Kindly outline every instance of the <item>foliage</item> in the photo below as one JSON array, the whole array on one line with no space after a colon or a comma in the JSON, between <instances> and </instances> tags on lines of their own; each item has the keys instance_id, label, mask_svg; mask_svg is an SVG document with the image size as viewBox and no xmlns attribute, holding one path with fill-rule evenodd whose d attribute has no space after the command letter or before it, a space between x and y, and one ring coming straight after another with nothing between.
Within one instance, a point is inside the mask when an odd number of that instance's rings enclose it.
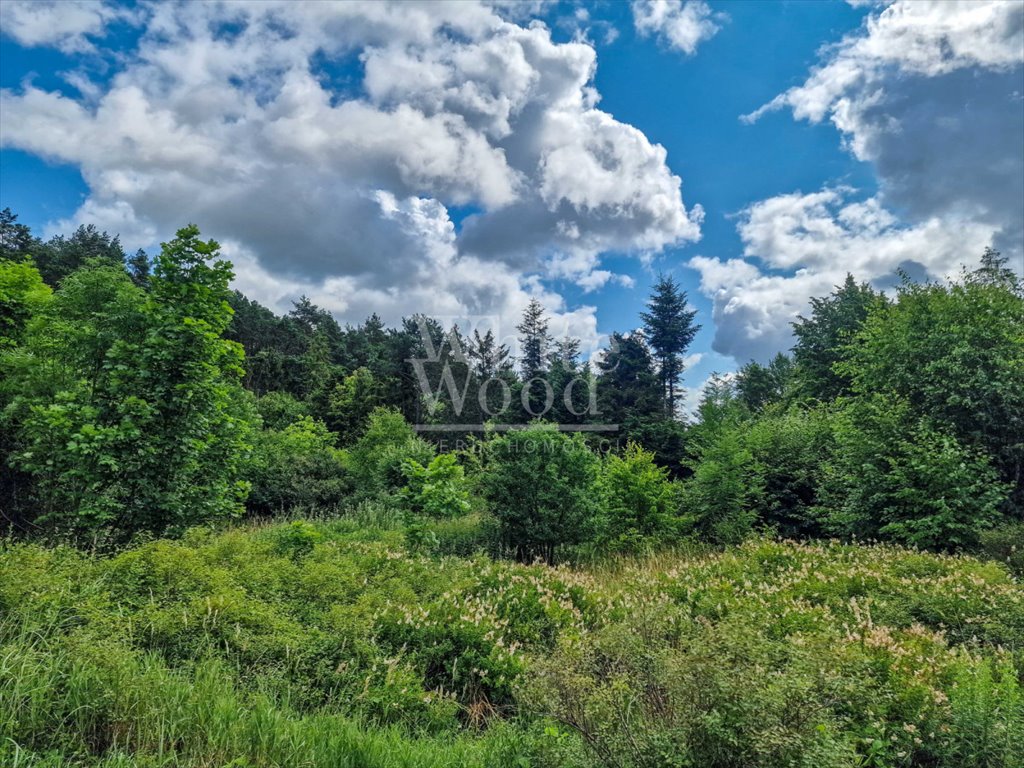
<instances>
[{"instance_id":1,"label":"foliage","mask_svg":"<svg viewBox=\"0 0 1024 768\"><path fill-rule=\"evenodd\" d=\"M194 528L180 541L155 541L106 557L8 542L0 546L0 752L3 764L182 767L218 765L588 767L670 765L829 766L1018 768L1024 704L1019 689L1024 632L1022 589L999 564L912 552L891 546L803 545L756 540L722 552L693 551L607 562L590 568L559 568L412 554L401 547L402 531L341 518L327 523L302 521L213 533Z\"/></svg>"},{"instance_id":2,"label":"foliage","mask_svg":"<svg viewBox=\"0 0 1024 768\"><path fill-rule=\"evenodd\" d=\"M308 405L287 393L274 391L266 394L256 400L256 408L265 427L269 429L280 430L310 415Z\"/></svg>"},{"instance_id":3,"label":"foliage","mask_svg":"<svg viewBox=\"0 0 1024 768\"><path fill-rule=\"evenodd\" d=\"M8 367L20 394L7 410L20 442L13 460L35 479L40 523L67 534L123 537L140 530L160 532L239 512L247 487L241 477L248 450L248 432L252 417L238 384L242 350L221 337L231 317L226 301L231 271L226 262L205 263L217 257L217 243L200 241L196 227L185 227L158 257L147 295L135 286L122 268L95 261L67 277L48 306L30 324L21 353Z\"/></svg>"},{"instance_id":4,"label":"foliage","mask_svg":"<svg viewBox=\"0 0 1024 768\"><path fill-rule=\"evenodd\" d=\"M866 284L857 284L853 276L848 274L844 283L827 297L811 299L811 317L800 317L792 326L797 341L793 348L795 386L797 394L804 398L826 402L850 392L850 375L839 366L855 347L857 336L869 315L885 306L885 298Z\"/></svg>"},{"instance_id":5,"label":"foliage","mask_svg":"<svg viewBox=\"0 0 1024 768\"><path fill-rule=\"evenodd\" d=\"M267 429L255 434L253 456L247 477L251 485L247 508L259 514L283 513L298 509L337 509L351 493L351 484L345 468L344 452L334 447L335 439L322 423L306 415L281 429Z\"/></svg>"},{"instance_id":6,"label":"foliage","mask_svg":"<svg viewBox=\"0 0 1024 768\"><path fill-rule=\"evenodd\" d=\"M402 465L409 461L415 461L421 465L428 464L435 454L432 446L416 436L412 429L399 412L385 408L376 408L370 414L366 428L361 437L350 448L348 456L348 467L352 475L358 494L365 498L390 494L396 492L407 484Z\"/></svg>"},{"instance_id":7,"label":"foliage","mask_svg":"<svg viewBox=\"0 0 1024 768\"><path fill-rule=\"evenodd\" d=\"M631 442L621 456L610 452L603 460L598 479L597 489L600 502L600 511L598 540L603 547L613 550L631 550L647 545L659 544L676 539L684 530L686 521L678 516L679 493L676 485L670 480L668 470L656 465L654 454Z\"/></svg>"},{"instance_id":8,"label":"foliage","mask_svg":"<svg viewBox=\"0 0 1024 768\"><path fill-rule=\"evenodd\" d=\"M0 351L16 347L20 342L29 318L41 311L51 298L52 291L43 281L37 269L28 261L0 260Z\"/></svg>"},{"instance_id":9,"label":"foliage","mask_svg":"<svg viewBox=\"0 0 1024 768\"><path fill-rule=\"evenodd\" d=\"M697 312L688 308L686 292L669 276L662 274L658 278L647 306L647 311L641 313L646 336L658 365L658 373L662 387L666 413L674 417L676 413L676 391L682 375L684 355L701 327L693 321Z\"/></svg>"},{"instance_id":10,"label":"foliage","mask_svg":"<svg viewBox=\"0 0 1024 768\"><path fill-rule=\"evenodd\" d=\"M864 398L881 393L906 403L913 415L944 426L963 447L989 454L1003 481L1014 485L1018 504L1024 504L1024 335L1024 290L1012 274L1001 268L1004 260L991 251L981 268L950 284L917 285L906 281L900 288L896 301L869 316L843 370L851 378L856 392Z\"/></svg>"},{"instance_id":11,"label":"foliage","mask_svg":"<svg viewBox=\"0 0 1024 768\"><path fill-rule=\"evenodd\" d=\"M400 493L412 512L436 519L456 517L467 513L470 509L468 485L463 470L454 454L447 453L437 455L425 466L414 459L407 459L401 467L407 483Z\"/></svg>"},{"instance_id":12,"label":"foliage","mask_svg":"<svg viewBox=\"0 0 1024 768\"><path fill-rule=\"evenodd\" d=\"M835 432L837 447L824 498L834 528L840 533L885 538L930 549L971 548L978 543L979 532L995 523L1008 492L987 456L961 444L955 437L923 420L915 420L907 403L895 399L878 396L856 400L838 415Z\"/></svg>"},{"instance_id":13,"label":"foliage","mask_svg":"<svg viewBox=\"0 0 1024 768\"><path fill-rule=\"evenodd\" d=\"M550 563L554 561L557 547L576 544L588 539L593 521L598 460L577 433L571 437L550 425L538 424L525 429L512 431L489 439L486 445L487 460L482 479L483 491L500 526L502 544L521 561L529 561L539 557Z\"/></svg>"},{"instance_id":14,"label":"foliage","mask_svg":"<svg viewBox=\"0 0 1024 768\"><path fill-rule=\"evenodd\" d=\"M752 453L744 447L736 432L728 430L703 452L701 459L693 468L693 476L684 482L682 497L683 513L695 520L696 528L701 537L718 544L735 544L750 535L757 520L753 502L762 492L754 466Z\"/></svg>"}]
</instances>

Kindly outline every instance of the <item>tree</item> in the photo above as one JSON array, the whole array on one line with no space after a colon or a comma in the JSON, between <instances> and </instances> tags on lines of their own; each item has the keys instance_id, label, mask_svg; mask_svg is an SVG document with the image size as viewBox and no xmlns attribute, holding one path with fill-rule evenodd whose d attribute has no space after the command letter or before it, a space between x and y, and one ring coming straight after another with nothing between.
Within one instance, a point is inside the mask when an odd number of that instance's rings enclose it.
<instances>
[{"instance_id":1,"label":"tree","mask_svg":"<svg viewBox=\"0 0 1024 768\"><path fill-rule=\"evenodd\" d=\"M500 374L509 372L513 368L509 359L510 353L508 346L497 342L494 337L492 329L488 329L482 337L478 330L474 330L471 343L466 346L466 353L473 362L473 372L480 380L487 380Z\"/></svg>"},{"instance_id":2,"label":"tree","mask_svg":"<svg viewBox=\"0 0 1024 768\"><path fill-rule=\"evenodd\" d=\"M781 402L789 389L793 371L792 360L783 353L779 353L765 366L752 361L741 368L736 377L736 391L739 398L750 411L755 412L763 410L766 406Z\"/></svg>"},{"instance_id":3,"label":"tree","mask_svg":"<svg viewBox=\"0 0 1024 768\"><path fill-rule=\"evenodd\" d=\"M17 222L17 215L12 212L10 208L6 207L0 213L0 259L22 260L29 255L38 242L32 235L29 226Z\"/></svg>"},{"instance_id":4,"label":"tree","mask_svg":"<svg viewBox=\"0 0 1024 768\"><path fill-rule=\"evenodd\" d=\"M543 305L534 297L524 311L521 323L517 326L517 330L522 334L519 338L520 350L520 367L522 379L527 381L544 374L552 341L548 328L548 322Z\"/></svg>"},{"instance_id":5,"label":"tree","mask_svg":"<svg viewBox=\"0 0 1024 768\"><path fill-rule=\"evenodd\" d=\"M248 487L242 476L249 452L250 424L257 418L240 387L242 348L222 337L232 314L228 305L230 264L217 260L218 243L200 241L198 229L191 225L180 230L157 257L149 294L142 294L121 266L96 259L64 280L48 310L31 325L18 375L22 394L12 406L20 447L14 460L35 479L42 512L39 522L72 534L103 534L119 540L141 529L161 533L240 512Z\"/></svg>"},{"instance_id":6,"label":"tree","mask_svg":"<svg viewBox=\"0 0 1024 768\"><path fill-rule=\"evenodd\" d=\"M846 359L859 331L870 314L885 304L884 297L865 284L857 284L849 273L843 285L824 298L811 298L811 318L800 317L792 325L797 340L793 350L796 391L800 396L825 402L850 392L850 377L836 369L837 364Z\"/></svg>"},{"instance_id":7,"label":"tree","mask_svg":"<svg viewBox=\"0 0 1024 768\"><path fill-rule=\"evenodd\" d=\"M594 515L598 459L587 447L580 435L569 436L550 425L538 424L522 430L514 430L486 442L486 465L482 478L483 491L498 522L502 544L524 563L539 558L553 564L559 546L579 544L590 536Z\"/></svg>"},{"instance_id":8,"label":"tree","mask_svg":"<svg viewBox=\"0 0 1024 768\"><path fill-rule=\"evenodd\" d=\"M837 418L835 459L830 463L823 508L835 533L865 537L882 537L918 547L942 550L956 550L976 546L982 531L994 524L1010 487L1001 482L987 455L961 444L951 433L926 419L916 418L908 402L881 393L852 400Z\"/></svg>"},{"instance_id":9,"label":"tree","mask_svg":"<svg viewBox=\"0 0 1024 768\"><path fill-rule=\"evenodd\" d=\"M895 301L872 312L838 372L849 380L852 391L862 397L883 393L906 404L915 418L942 425L962 447L988 454L1003 480L1015 488L1015 502L1024 514L1024 327L1024 292L1014 273L1004 270L997 253L989 251L981 268L947 284L918 285L907 281L900 287Z\"/></svg>"},{"instance_id":10,"label":"tree","mask_svg":"<svg viewBox=\"0 0 1024 768\"><path fill-rule=\"evenodd\" d=\"M146 288L150 277L151 269L150 259L144 249L139 248L127 261L126 266L128 273L135 284L142 288Z\"/></svg>"},{"instance_id":11,"label":"tree","mask_svg":"<svg viewBox=\"0 0 1024 768\"><path fill-rule=\"evenodd\" d=\"M669 478L667 469L656 464L654 454L644 450L640 445L630 442L621 456L610 452L603 461L598 480L598 492L600 500L599 541L605 547L618 550L636 548L645 544L655 544L673 539L682 532L686 521L678 516L678 488Z\"/></svg>"},{"instance_id":12,"label":"tree","mask_svg":"<svg viewBox=\"0 0 1024 768\"><path fill-rule=\"evenodd\" d=\"M29 259L0 261L0 350L18 346L29 319L40 311L50 300L53 291L43 281L38 271Z\"/></svg>"},{"instance_id":13,"label":"tree","mask_svg":"<svg viewBox=\"0 0 1024 768\"><path fill-rule=\"evenodd\" d=\"M673 417L676 413L676 393L684 368L684 355L701 326L694 323L697 310L688 310L687 295L670 276L661 274L647 304L648 311L641 313L647 338L658 364L658 370L663 391L666 411Z\"/></svg>"},{"instance_id":14,"label":"tree","mask_svg":"<svg viewBox=\"0 0 1024 768\"><path fill-rule=\"evenodd\" d=\"M110 236L107 232L98 230L93 224L80 226L69 238L59 234L42 245L33 248L33 256L44 280L52 286L57 286L61 280L92 259L100 259L112 266L116 265L124 269L125 255L117 236Z\"/></svg>"}]
</instances>

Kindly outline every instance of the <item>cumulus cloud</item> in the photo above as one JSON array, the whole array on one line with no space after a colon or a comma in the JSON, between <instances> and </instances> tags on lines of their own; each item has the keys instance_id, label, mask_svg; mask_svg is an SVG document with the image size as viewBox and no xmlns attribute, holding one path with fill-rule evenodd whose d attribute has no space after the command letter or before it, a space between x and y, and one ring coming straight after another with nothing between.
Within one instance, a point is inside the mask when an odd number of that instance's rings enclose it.
<instances>
[{"instance_id":1,"label":"cumulus cloud","mask_svg":"<svg viewBox=\"0 0 1024 768\"><path fill-rule=\"evenodd\" d=\"M688 55L694 54L699 44L715 35L721 29L716 21L722 18L723 14L713 14L707 3L700 0L633 0L631 5L636 31L643 36L654 35L671 47Z\"/></svg>"},{"instance_id":2,"label":"cumulus cloud","mask_svg":"<svg viewBox=\"0 0 1024 768\"><path fill-rule=\"evenodd\" d=\"M25 47L53 46L69 53L93 50L89 36L102 36L107 24L118 19L130 20L137 16L131 9L116 7L101 0L5 0L0 5L0 29Z\"/></svg>"},{"instance_id":3,"label":"cumulus cloud","mask_svg":"<svg viewBox=\"0 0 1024 768\"><path fill-rule=\"evenodd\" d=\"M702 292L713 299L714 349L742 361L755 359L763 362L792 344L791 322L807 310L809 297L826 295L849 274L883 288L897 283L900 270L917 279L943 277L955 271L960 264L973 263L991 241L993 228L983 223L932 218L915 225L902 225L875 197L851 201L852 189L832 188L809 194L786 194L759 202L742 211L738 230L744 245L743 258L722 259L697 256L688 264L700 274Z\"/></svg>"},{"instance_id":4,"label":"cumulus cloud","mask_svg":"<svg viewBox=\"0 0 1024 768\"><path fill-rule=\"evenodd\" d=\"M802 85L790 89L744 119L751 121L770 110L789 107L796 118L817 122L831 120L856 158L873 163L878 173L883 201L918 221L934 216L952 216L986 222L1000 231L995 244L1011 255L1024 259L1024 155L1020 152L1024 131L1024 3L1000 1L899 0L869 14L862 29L823 51L823 60Z\"/></svg>"},{"instance_id":5,"label":"cumulus cloud","mask_svg":"<svg viewBox=\"0 0 1024 768\"><path fill-rule=\"evenodd\" d=\"M581 335L597 336L593 306L569 312L559 296L543 290L539 277L571 278L589 290L617 277L599 267L606 251L648 254L699 238L702 210L683 206L680 179L669 170L664 149L598 108L594 47L582 40L556 44L543 23L516 18L506 6L464 2L411 3L241 0L230 2L152 4L141 7L138 47L120 57L115 75L84 90L82 98L26 86L0 92L4 144L78 166L91 194L65 226L87 221L120 233L127 245L148 244L189 220L224 242L238 261L239 283L275 306L304 291L346 320L359 320L373 309L391 322L416 310L449 316L496 313L511 320L532 294ZM79 23L78 32L100 38L108 7L95 5L96 23ZM24 43L29 32L10 33ZM38 41L63 44L53 36Z\"/></svg>"}]
</instances>

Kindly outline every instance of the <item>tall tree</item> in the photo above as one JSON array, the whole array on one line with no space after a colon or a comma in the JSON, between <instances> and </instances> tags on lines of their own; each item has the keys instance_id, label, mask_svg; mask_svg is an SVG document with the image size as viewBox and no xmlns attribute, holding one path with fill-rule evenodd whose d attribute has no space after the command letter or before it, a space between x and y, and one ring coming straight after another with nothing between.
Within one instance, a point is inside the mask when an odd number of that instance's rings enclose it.
<instances>
[{"instance_id":1,"label":"tall tree","mask_svg":"<svg viewBox=\"0 0 1024 768\"><path fill-rule=\"evenodd\" d=\"M743 366L738 373L736 380L736 391L741 401L752 411L758 412L770 404L782 401L790 384L793 366L791 358L779 352L766 366L753 361Z\"/></svg>"},{"instance_id":2,"label":"tall tree","mask_svg":"<svg viewBox=\"0 0 1024 768\"><path fill-rule=\"evenodd\" d=\"M478 330L474 330L466 351L473 364L474 373L482 380L486 380L496 376L500 373L511 370L510 353L508 346L497 342L491 329L481 336Z\"/></svg>"},{"instance_id":3,"label":"tall tree","mask_svg":"<svg viewBox=\"0 0 1024 768\"><path fill-rule=\"evenodd\" d=\"M680 382L684 367L683 361L685 353L701 326L694 323L696 311L688 309L686 294L671 276L660 274L647 305L648 311L641 313L647 338L659 366L659 372L666 410L672 416L676 415L677 388Z\"/></svg>"},{"instance_id":4,"label":"tall tree","mask_svg":"<svg viewBox=\"0 0 1024 768\"><path fill-rule=\"evenodd\" d=\"M523 380L527 381L543 374L545 370L549 351L552 341L549 331L549 323L543 306L537 299L533 297L524 311L522 320L517 329L521 335L519 339L520 347L520 367Z\"/></svg>"},{"instance_id":5,"label":"tall tree","mask_svg":"<svg viewBox=\"0 0 1024 768\"><path fill-rule=\"evenodd\" d=\"M795 381L797 394L803 398L827 401L850 392L850 377L838 371L835 366L849 355L849 348L871 311L884 304L885 298L866 284L857 284L852 275L848 274L843 285L838 287L828 297L811 299L811 317L800 316L792 326L797 340L792 352L796 366Z\"/></svg>"},{"instance_id":6,"label":"tall tree","mask_svg":"<svg viewBox=\"0 0 1024 768\"><path fill-rule=\"evenodd\" d=\"M8 207L0 211L0 259L19 259L29 254L38 241L32 236L30 228L26 225L17 222L17 215Z\"/></svg>"},{"instance_id":7,"label":"tall tree","mask_svg":"<svg viewBox=\"0 0 1024 768\"><path fill-rule=\"evenodd\" d=\"M33 256L44 280L52 286L56 286L61 280L91 259L100 259L110 264L120 266L123 270L125 263L125 254L117 236L112 236L91 224L80 226L69 238L59 234L38 247L34 248Z\"/></svg>"}]
</instances>

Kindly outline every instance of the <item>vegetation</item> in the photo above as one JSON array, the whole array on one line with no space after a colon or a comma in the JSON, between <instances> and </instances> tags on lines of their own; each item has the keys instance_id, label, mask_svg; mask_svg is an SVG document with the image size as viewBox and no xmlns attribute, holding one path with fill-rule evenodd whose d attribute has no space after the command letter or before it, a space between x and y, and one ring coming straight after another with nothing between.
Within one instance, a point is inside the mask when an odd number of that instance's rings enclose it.
<instances>
[{"instance_id":1,"label":"vegetation","mask_svg":"<svg viewBox=\"0 0 1024 768\"><path fill-rule=\"evenodd\" d=\"M0 764L22 766L471 766L1021 768L1024 724L1024 288L997 253L986 251L979 267L945 283L904 283L887 296L851 277L794 324L794 350L708 381L694 419L678 412L685 353L699 326L678 284L660 277L638 330L612 334L608 349L586 364L574 338L553 339L543 305L534 300L523 314L518 360L491 330L466 333L417 315L390 329L375 315L353 328L303 298L283 318L229 288L231 267L193 225L184 228L154 257L124 254L117 239L89 227L42 243L7 210L0 214L0 650Z\"/></svg>"}]
</instances>

